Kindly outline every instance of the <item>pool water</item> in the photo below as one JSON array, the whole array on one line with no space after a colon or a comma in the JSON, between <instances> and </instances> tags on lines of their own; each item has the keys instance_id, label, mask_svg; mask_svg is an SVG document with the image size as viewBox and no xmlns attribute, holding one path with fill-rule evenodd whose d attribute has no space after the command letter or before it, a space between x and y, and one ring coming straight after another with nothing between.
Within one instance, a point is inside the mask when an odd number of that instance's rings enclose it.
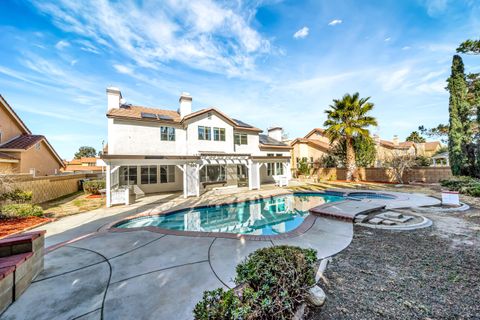
<instances>
[{"instance_id":1,"label":"pool water","mask_svg":"<svg viewBox=\"0 0 480 320\"><path fill-rule=\"evenodd\" d=\"M345 199L339 196L311 193L305 194L298 194L278 196L266 199L242 202L234 204L181 210L171 214L141 217L118 223L115 228L134 228L152 226L173 230L186 231L217 232L258 235L272 235L287 232L298 227L309 213L309 209L322 204Z\"/></svg>"},{"instance_id":2,"label":"pool water","mask_svg":"<svg viewBox=\"0 0 480 320\"><path fill-rule=\"evenodd\" d=\"M379 193L360 192L357 192L348 194L349 199L350 198L363 199L380 199L387 200L396 199L396 197L392 195Z\"/></svg>"}]
</instances>

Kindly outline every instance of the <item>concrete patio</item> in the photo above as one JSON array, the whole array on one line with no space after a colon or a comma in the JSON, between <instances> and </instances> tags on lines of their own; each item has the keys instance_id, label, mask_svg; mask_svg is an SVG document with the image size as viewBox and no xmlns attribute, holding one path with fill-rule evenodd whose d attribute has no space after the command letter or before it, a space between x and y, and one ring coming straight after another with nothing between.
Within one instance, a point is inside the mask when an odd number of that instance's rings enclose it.
<instances>
[{"instance_id":1,"label":"concrete patio","mask_svg":"<svg viewBox=\"0 0 480 320\"><path fill-rule=\"evenodd\" d=\"M160 195L147 198L130 207L121 207L97 210L81 215L69 217L45 226L47 233L46 241L51 250L45 257L45 269L34 281L30 287L0 318L7 319L191 319L193 307L202 296L204 290L234 286L235 266L252 252L259 248L275 245L293 245L317 250L319 259L339 253L351 243L353 232L353 223L322 217L313 217L313 224L301 234L281 239L262 240L234 239L212 236L187 236L132 229L127 231L105 230L105 226L122 218L147 211L155 211L199 205L206 203L222 203L226 201L238 201L284 193L286 189L272 188L266 190L225 195L211 194L199 199L184 199L176 195ZM423 205L437 203L436 199L414 195L410 201L404 197L400 199L402 205L414 205L420 199Z\"/></svg>"}]
</instances>

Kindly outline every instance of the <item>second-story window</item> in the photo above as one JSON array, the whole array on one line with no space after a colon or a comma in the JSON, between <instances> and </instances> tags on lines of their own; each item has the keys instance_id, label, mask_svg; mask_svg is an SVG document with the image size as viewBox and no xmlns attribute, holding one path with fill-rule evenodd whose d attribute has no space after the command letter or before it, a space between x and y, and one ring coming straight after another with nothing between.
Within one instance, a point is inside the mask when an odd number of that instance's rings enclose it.
<instances>
[{"instance_id":1,"label":"second-story window","mask_svg":"<svg viewBox=\"0 0 480 320\"><path fill-rule=\"evenodd\" d=\"M166 127L162 126L161 128L160 126L160 140L163 141L175 141L175 128L171 127Z\"/></svg>"},{"instance_id":2,"label":"second-story window","mask_svg":"<svg viewBox=\"0 0 480 320\"><path fill-rule=\"evenodd\" d=\"M247 134L245 133L235 133L234 138L235 141L234 141L236 145L247 145L248 143Z\"/></svg>"},{"instance_id":3,"label":"second-story window","mask_svg":"<svg viewBox=\"0 0 480 320\"><path fill-rule=\"evenodd\" d=\"M216 127L212 130L214 130L214 141L225 141L225 128L216 128Z\"/></svg>"},{"instance_id":4,"label":"second-story window","mask_svg":"<svg viewBox=\"0 0 480 320\"><path fill-rule=\"evenodd\" d=\"M202 126L198 126L198 140L211 140L211 128L209 127Z\"/></svg>"}]
</instances>

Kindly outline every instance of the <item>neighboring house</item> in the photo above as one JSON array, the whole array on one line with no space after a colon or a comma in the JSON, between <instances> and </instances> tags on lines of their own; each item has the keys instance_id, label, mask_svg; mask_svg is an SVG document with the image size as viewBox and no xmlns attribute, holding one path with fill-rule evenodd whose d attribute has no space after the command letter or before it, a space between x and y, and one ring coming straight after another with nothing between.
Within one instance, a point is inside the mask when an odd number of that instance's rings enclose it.
<instances>
[{"instance_id":1,"label":"neighboring house","mask_svg":"<svg viewBox=\"0 0 480 320\"><path fill-rule=\"evenodd\" d=\"M315 128L308 133L304 138L298 138L294 140L290 143L292 150L291 154L292 154L291 162L292 168L298 168L299 161L305 161L310 164L312 164L320 159L329 153L331 149L331 146L328 138L324 134L324 130L320 128Z\"/></svg>"},{"instance_id":2,"label":"neighboring house","mask_svg":"<svg viewBox=\"0 0 480 320\"><path fill-rule=\"evenodd\" d=\"M65 168L61 171L72 173L104 173L104 167L100 165L97 165L97 161L101 158L89 157L83 157L79 159L74 159L70 161L65 161Z\"/></svg>"},{"instance_id":3,"label":"neighboring house","mask_svg":"<svg viewBox=\"0 0 480 320\"><path fill-rule=\"evenodd\" d=\"M268 135L261 134L262 130L236 119L232 118L215 108L207 108L192 112L192 97L184 92L180 98L178 111L144 107L121 103L124 101L119 88L107 88L108 109L107 113L108 123L108 143L102 158L106 165L107 189L107 205L114 203L111 191L130 185L136 192L150 193L183 190L184 196L197 196L206 189L227 186L247 186L251 189L259 189L261 184L290 179L290 146L282 142L282 129L278 127L268 129Z\"/></svg>"},{"instance_id":4,"label":"neighboring house","mask_svg":"<svg viewBox=\"0 0 480 320\"><path fill-rule=\"evenodd\" d=\"M375 166L380 166L386 161L394 156L405 155L431 157L441 149L441 143L436 141L421 143L416 143L408 141L400 142L397 136L391 141L381 139L376 135L372 136L376 146L376 157ZM292 168L298 168L298 163L303 160L310 164L312 164L331 152L331 145L328 138L324 135L324 130L320 128L315 128L308 133L305 137L296 139L291 142L292 152L292 157L291 162Z\"/></svg>"},{"instance_id":5,"label":"neighboring house","mask_svg":"<svg viewBox=\"0 0 480 320\"><path fill-rule=\"evenodd\" d=\"M54 149L43 135L33 135L25 124L0 94L0 173L30 173L37 176L41 176L57 174L64 164L62 160Z\"/></svg>"}]
</instances>

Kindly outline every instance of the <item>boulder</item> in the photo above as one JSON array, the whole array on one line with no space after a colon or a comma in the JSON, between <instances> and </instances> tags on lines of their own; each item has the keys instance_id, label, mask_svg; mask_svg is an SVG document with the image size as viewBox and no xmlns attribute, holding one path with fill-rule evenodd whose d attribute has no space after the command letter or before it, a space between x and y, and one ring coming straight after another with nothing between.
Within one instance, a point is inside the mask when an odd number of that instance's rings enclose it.
<instances>
[{"instance_id":1,"label":"boulder","mask_svg":"<svg viewBox=\"0 0 480 320\"><path fill-rule=\"evenodd\" d=\"M325 293L321 287L317 286L313 286L315 287L310 288L308 292L307 299L308 302L312 305L317 307L321 306L325 303L326 297Z\"/></svg>"}]
</instances>

